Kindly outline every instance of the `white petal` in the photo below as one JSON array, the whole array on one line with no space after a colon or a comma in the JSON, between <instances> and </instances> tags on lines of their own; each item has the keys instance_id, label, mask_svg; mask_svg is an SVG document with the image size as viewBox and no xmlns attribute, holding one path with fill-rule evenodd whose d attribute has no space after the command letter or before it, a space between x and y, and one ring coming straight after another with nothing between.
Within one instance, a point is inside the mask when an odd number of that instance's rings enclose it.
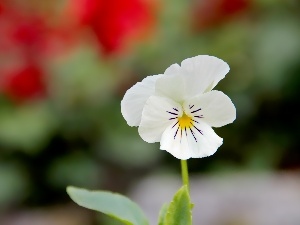
<instances>
[{"instance_id":1,"label":"white petal","mask_svg":"<svg viewBox=\"0 0 300 225\"><path fill-rule=\"evenodd\" d=\"M197 129L201 130L202 134L199 132L194 128L193 129L193 133L194 131L195 138L192 135L188 135L188 140L189 148L192 149L192 158L200 158L204 157L209 156L215 153L220 146L222 145L223 141L223 139L217 135L211 127L205 123L194 124L197 128ZM196 138L197 142L195 139Z\"/></svg>"},{"instance_id":2,"label":"white petal","mask_svg":"<svg viewBox=\"0 0 300 225\"><path fill-rule=\"evenodd\" d=\"M173 124L172 124L166 128L162 135L160 144L160 148L161 150L165 150L171 154L175 157L183 160L191 158L192 153L190 147L189 149L188 140L185 134L181 136L181 134L179 130L177 130L178 126L173 127Z\"/></svg>"},{"instance_id":3,"label":"white petal","mask_svg":"<svg viewBox=\"0 0 300 225\"><path fill-rule=\"evenodd\" d=\"M168 126L161 138L161 144L160 148L167 151L177 158L179 159L198 158L209 156L215 153L217 150L223 143L223 139L218 136L213 130L210 126L203 122L195 125L198 129L192 127L193 135L190 129L184 130L183 129L182 134L179 130L177 134L174 139L177 128L176 127Z\"/></svg>"},{"instance_id":4,"label":"white petal","mask_svg":"<svg viewBox=\"0 0 300 225\"><path fill-rule=\"evenodd\" d=\"M234 105L228 96L223 93L223 92L214 90L197 96L184 103L184 110L190 115L200 115L204 117L198 120L204 121L208 124L213 127L220 127L233 122L236 118L236 109ZM190 112L195 109L201 109L201 110L192 114ZM193 105L195 106L191 109L187 106L190 106Z\"/></svg>"},{"instance_id":5,"label":"white petal","mask_svg":"<svg viewBox=\"0 0 300 225\"><path fill-rule=\"evenodd\" d=\"M181 106L177 103L167 98L155 96L151 96L147 101L143 110L142 114L141 123L138 130L140 135L144 141L151 143L155 142L159 142L162 134L169 125L174 124L177 120L175 118L182 115L182 111Z\"/></svg>"},{"instance_id":6,"label":"white petal","mask_svg":"<svg viewBox=\"0 0 300 225\"><path fill-rule=\"evenodd\" d=\"M137 83L129 89L127 91L124 96L122 101L121 102L121 112L123 116L127 122L129 126L137 126L140 124L142 112L144 106L149 97L154 94L155 88L155 83L158 78L162 77L162 75L155 75L153 76L149 76L143 79L142 81Z\"/></svg>"},{"instance_id":7,"label":"white petal","mask_svg":"<svg viewBox=\"0 0 300 225\"><path fill-rule=\"evenodd\" d=\"M223 79L229 71L229 67L227 63L220 59L212 56L204 55L200 55L198 56L186 59L181 63L181 72L184 76L186 84L187 97L191 97L203 93L207 92L213 89L221 79Z\"/></svg>"},{"instance_id":8,"label":"white petal","mask_svg":"<svg viewBox=\"0 0 300 225\"><path fill-rule=\"evenodd\" d=\"M161 96L166 97L172 99L177 102L183 102L183 101L185 97L185 84L184 79L182 75L177 73L175 75L175 73L172 75L165 75L158 79L155 86L155 94Z\"/></svg>"},{"instance_id":9,"label":"white petal","mask_svg":"<svg viewBox=\"0 0 300 225\"><path fill-rule=\"evenodd\" d=\"M173 64L167 68L164 73L166 75L174 75L178 74L178 73L180 70L180 66L177 64Z\"/></svg>"}]
</instances>

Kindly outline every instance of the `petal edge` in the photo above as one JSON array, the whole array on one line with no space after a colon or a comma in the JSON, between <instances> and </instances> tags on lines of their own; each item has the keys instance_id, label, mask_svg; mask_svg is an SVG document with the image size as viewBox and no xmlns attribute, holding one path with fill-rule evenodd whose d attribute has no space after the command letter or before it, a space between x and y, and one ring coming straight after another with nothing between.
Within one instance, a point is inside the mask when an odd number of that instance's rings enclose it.
<instances>
[{"instance_id":1,"label":"petal edge","mask_svg":"<svg viewBox=\"0 0 300 225\"><path fill-rule=\"evenodd\" d=\"M152 75L154 76L149 76L145 78L140 82L137 83L127 90L121 102L121 112L124 118L129 126L137 126L140 124L143 108L146 102L150 96L154 94L156 80L162 76L163 75Z\"/></svg>"}]
</instances>

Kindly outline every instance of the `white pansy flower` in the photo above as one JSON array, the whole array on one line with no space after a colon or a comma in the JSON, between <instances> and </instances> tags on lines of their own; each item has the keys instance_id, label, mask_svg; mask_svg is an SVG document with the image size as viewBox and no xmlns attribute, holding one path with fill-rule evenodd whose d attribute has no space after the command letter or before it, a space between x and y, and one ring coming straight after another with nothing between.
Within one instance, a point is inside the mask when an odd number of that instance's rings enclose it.
<instances>
[{"instance_id":1,"label":"white pansy flower","mask_svg":"<svg viewBox=\"0 0 300 225\"><path fill-rule=\"evenodd\" d=\"M218 136L211 127L220 127L233 122L236 117L236 109L229 97L220 91L212 90L217 84L229 71L229 65L222 60L212 56L201 55L184 60L180 65L174 64L167 68L164 74L159 75L149 76L136 84L127 91L121 103L121 111L124 118L130 126L139 126L138 131L143 140L150 143L160 142L160 149L167 151L178 159L199 158L209 156L215 153L218 148L222 145L223 139Z\"/></svg>"}]
</instances>

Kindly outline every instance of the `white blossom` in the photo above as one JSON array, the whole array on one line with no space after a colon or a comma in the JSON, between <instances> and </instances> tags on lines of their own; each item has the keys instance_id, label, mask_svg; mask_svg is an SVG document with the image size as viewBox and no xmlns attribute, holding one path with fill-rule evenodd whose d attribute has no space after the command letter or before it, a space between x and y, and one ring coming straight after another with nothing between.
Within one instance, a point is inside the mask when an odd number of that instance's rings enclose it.
<instances>
[{"instance_id":1,"label":"white blossom","mask_svg":"<svg viewBox=\"0 0 300 225\"><path fill-rule=\"evenodd\" d=\"M126 92L121 103L121 110L122 114L129 126L138 126L138 132L143 140L150 143L160 142L160 149L167 151L178 159L199 158L209 156L215 153L222 144L224 140L215 133L212 127L220 127L233 122L236 117L236 109L229 97L220 91L212 90L217 84L229 71L229 67L227 63L213 56L200 55L198 56L186 59L180 65L174 64L167 68L164 74L149 76L136 84Z\"/></svg>"}]
</instances>

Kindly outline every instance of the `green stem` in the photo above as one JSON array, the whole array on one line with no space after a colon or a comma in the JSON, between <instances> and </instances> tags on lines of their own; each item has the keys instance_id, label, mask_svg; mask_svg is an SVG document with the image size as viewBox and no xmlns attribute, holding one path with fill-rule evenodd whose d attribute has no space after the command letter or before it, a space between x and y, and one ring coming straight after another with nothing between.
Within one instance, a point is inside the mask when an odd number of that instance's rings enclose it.
<instances>
[{"instance_id":1,"label":"green stem","mask_svg":"<svg viewBox=\"0 0 300 225\"><path fill-rule=\"evenodd\" d=\"M183 185L187 185L187 186L189 190L189 178L188 171L187 160L181 160L181 170Z\"/></svg>"}]
</instances>

